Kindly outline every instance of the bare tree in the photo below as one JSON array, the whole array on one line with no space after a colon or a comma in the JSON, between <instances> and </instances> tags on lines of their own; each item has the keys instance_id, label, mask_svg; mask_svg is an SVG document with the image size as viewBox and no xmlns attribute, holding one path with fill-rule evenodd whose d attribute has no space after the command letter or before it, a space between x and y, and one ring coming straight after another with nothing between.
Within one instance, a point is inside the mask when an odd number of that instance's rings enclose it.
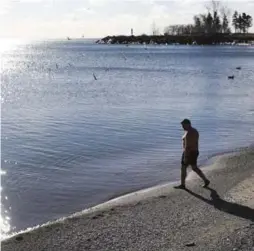
<instances>
[{"instance_id":1,"label":"bare tree","mask_svg":"<svg viewBox=\"0 0 254 251\"><path fill-rule=\"evenodd\" d=\"M173 25L167 26L164 30L164 34L169 35L186 35L191 34L194 28L193 25L189 24L187 25Z\"/></svg>"},{"instance_id":2,"label":"bare tree","mask_svg":"<svg viewBox=\"0 0 254 251\"><path fill-rule=\"evenodd\" d=\"M217 12L218 14L221 5L220 1L211 0L213 1L211 3L212 7L212 11L213 13Z\"/></svg>"},{"instance_id":3,"label":"bare tree","mask_svg":"<svg viewBox=\"0 0 254 251\"><path fill-rule=\"evenodd\" d=\"M222 19L222 32L225 33L230 33L230 30L229 23L231 23L231 20L232 10L227 7L228 6L222 5L220 9L220 15Z\"/></svg>"},{"instance_id":4,"label":"bare tree","mask_svg":"<svg viewBox=\"0 0 254 251\"><path fill-rule=\"evenodd\" d=\"M224 33L230 33L231 31L230 30L228 17L227 17L225 13L223 16L221 27L221 31Z\"/></svg>"},{"instance_id":5,"label":"bare tree","mask_svg":"<svg viewBox=\"0 0 254 251\"><path fill-rule=\"evenodd\" d=\"M231 33L229 24L231 20L230 16L231 10L226 6L219 1L215 0L211 0L208 4L205 5L207 12L194 16L194 25L171 25L165 28L164 34L177 35L183 35L195 33L205 33L209 34L222 33ZM246 15L240 20L246 20L241 22L237 22L242 24L246 23L246 27L244 31L247 32L249 27L251 27L253 21L251 16Z\"/></svg>"},{"instance_id":6,"label":"bare tree","mask_svg":"<svg viewBox=\"0 0 254 251\"><path fill-rule=\"evenodd\" d=\"M207 10L207 12L211 12L213 14L215 12L219 12L220 7L221 5L220 1L213 0L209 1L211 2L205 3L205 7Z\"/></svg>"},{"instance_id":7,"label":"bare tree","mask_svg":"<svg viewBox=\"0 0 254 251\"><path fill-rule=\"evenodd\" d=\"M208 15L202 15L202 18L203 22L206 32L210 33L211 30L213 33L223 32L224 33L229 33L230 31L229 25L231 12L229 8L225 5L219 1L215 0L212 0L206 4L205 5L206 8L208 12ZM210 28L210 22L212 21L213 25L212 26L212 30ZM212 16L212 20L211 20L211 16ZM206 18L203 17L206 16Z\"/></svg>"},{"instance_id":8,"label":"bare tree","mask_svg":"<svg viewBox=\"0 0 254 251\"><path fill-rule=\"evenodd\" d=\"M229 19L229 18L232 14L232 10L225 5L222 5L220 8L219 12L222 17L225 15L226 15L228 19Z\"/></svg>"}]
</instances>

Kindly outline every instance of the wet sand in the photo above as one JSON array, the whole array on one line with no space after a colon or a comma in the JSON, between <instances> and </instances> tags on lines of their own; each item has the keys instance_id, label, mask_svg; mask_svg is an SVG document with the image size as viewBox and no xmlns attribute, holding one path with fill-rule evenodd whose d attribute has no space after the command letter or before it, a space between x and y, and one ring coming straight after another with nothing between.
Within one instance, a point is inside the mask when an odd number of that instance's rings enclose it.
<instances>
[{"instance_id":1,"label":"wet sand","mask_svg":"<svg viewBox=\"0 0 254 251\"><path fill-rule=\"evenodd\" d=\"M254 244L254 148L248 148L235 153L218 158L211 166L204 168L204 171L211 181L211 185L207 189L201 188L202 182L192 171L188 177L187 190L177 190L173 188L173 184L167 184L134 193L118 198L71 216L13 236L3 241L2 246L2 251L28 251L57 250L61 251L88 250L176 250L219 250L223 251L232 250L253 250Z\"/></svg>"}]
</instances>

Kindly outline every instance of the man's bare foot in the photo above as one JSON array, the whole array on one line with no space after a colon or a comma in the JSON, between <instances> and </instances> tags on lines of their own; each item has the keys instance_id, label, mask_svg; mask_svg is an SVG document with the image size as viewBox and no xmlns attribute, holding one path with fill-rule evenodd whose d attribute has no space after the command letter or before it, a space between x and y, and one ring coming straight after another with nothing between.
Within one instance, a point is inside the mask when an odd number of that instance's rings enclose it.
<instances>
[{"instance_id":1,"label":"man's bare foot","mask_svg":"<svg viewBox=\"0 0 254 251\"><path fill-rule=\"evenodd\" d=\"M181 185L175 186L173 187L176 189L186 189L186 186L182 184Z\"/></svg>"},{"instance_id":2,"label":"man's bare foot","mask_svg":"<svg viewBox=\"0 0 254 251\"><path fill-rule=\"evenodd\" d=\"M210 182L209 180L206 180L204 186L203 184L203 188L207 188L209 186Z\"/></svg>"}]
</instances>

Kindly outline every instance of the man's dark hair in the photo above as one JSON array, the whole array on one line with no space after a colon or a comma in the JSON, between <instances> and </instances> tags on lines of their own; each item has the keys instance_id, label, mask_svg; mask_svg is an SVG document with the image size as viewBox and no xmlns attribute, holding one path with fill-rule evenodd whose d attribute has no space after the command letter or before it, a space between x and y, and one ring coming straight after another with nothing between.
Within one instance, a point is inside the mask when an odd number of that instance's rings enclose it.
<instances>
[{"instance_id":1,"label":"man's dark hair","mask_svg":"<svg viewBox=\"0 0 254 251\"><path fill-rule=\"evenodd\" d=\"M189 119L185 119L180 123L183 125L191 125L191 121Z\"/></svg>"}]
</instances>

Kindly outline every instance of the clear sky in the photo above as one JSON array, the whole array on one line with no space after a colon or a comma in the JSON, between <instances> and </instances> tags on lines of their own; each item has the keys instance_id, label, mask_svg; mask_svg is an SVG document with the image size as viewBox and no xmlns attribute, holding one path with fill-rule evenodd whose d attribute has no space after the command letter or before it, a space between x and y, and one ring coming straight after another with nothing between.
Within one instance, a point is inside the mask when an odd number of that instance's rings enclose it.
<instances>
[{"instance_id":1,"label":"clear sky","mask_svg":"<svg viewBox=\"0 0 254 251\"><path fill-rule=\"evenodd\" d=\"M88 38L99 38L107 35L124 34L130 34L130 29L134 28L134 34L140 34L144 33L151 34L153 21L162 33L164 27L171 24L181 24L192 23L193 16L206 11L205 6L209 3L204 1L180 0L171 1L167 0L0 0L0 37L35 38L62 38L67 36L74 37L80 37L83 35ZM231 11L231 15L236 10L250 14L254 19L254 1L241 0L237 1L223 1L222 4L227 6ZM254 32L254 28L252 26L251 32Z\"/></svg>"}]
</instances>

